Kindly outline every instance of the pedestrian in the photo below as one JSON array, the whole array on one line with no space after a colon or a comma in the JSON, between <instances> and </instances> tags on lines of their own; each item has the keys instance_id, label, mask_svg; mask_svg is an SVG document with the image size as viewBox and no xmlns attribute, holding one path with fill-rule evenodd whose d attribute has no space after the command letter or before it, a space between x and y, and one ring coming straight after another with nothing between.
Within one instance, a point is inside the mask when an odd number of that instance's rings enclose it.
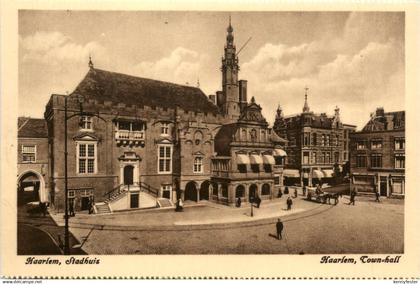
<instances>
[{"instance_id":1,"label":"pedestrian","mask_svg":"<svg viewBox=\"0 0 420 284\"><path fill-rule=\"evenodd\" d=\"M241 207L241 199L242 198L238 197L236 203L236 207L239 207L237 208Z\"/></svg>"},{"instance_id":2,"label":"pedestrian","mask_svg":"<svg viewBox=\"0 0 420 284\"><path fill-rule=\"evenodd\" d=\"M295 188L294 191L294 198L297 198L298 194L297 188Z\"/></svg>"},{"instance_id":3,"label":"pedestrian","mask_svg":"<svg viewBox=\"0 0 420 284\"><path fill-rule=\"evenodd\" d=\"M259 196L258 194L256 197L256 202L257 208L260 208L260 205L262 201L260 197Z\"/></svg>"},{"instance_id":4,"label":"pedestrian","mask_svg":"<svg viewBox=\"0 0 420 284\"><path fill-rule=\"evenodd\" d=\"M279 188L278 194L278 198L281 198L283 194L281 188Z\"/></svg>"},{"instance_id":5,"label":"pedestrian","mask_svg":"<svg viewBox=\"0 0 420 284\"><path fill-rule=\"evenodd\" d=\"M288 186L286 186L284 192L284 194L289 194L289 191Z\"/></svg>"},{"instance_id":6,"label":"pedestrian","mask_svg":"<svg viewBox=\"0 0 420 284\"><path fill-rule=\"evenodd\" d=\"M175 211L180 212L184 211L183 210L183 203L181 198L179 198L176 204L176 208Z\"/></svg>"},{"instance_id":7,"label":"pedestrian","mask_svg":"<svg viewBox=\"0 0 420 284\"><path fill-rule=\"evenodd\" d=\"M284 227L282 222L281 222L280 218L279 218L276 224L277 235L277 239L280 240L282 239L282 232Z\"/></svg>"},{"instance_id":8,"label":"pedestrian","mask_svg":"<svg viewBox=\"0 0 420 284\"><path fill-rule=\"evenodd\" d=\"M304 185L302 189L302 192L303 196L306 196L306 185Z\"/></svg>"},{"instance_id":9,"label":"pedestrian","mask_svg":"<svg viewBox=\"0 0 420 284\"><path fill-rule=\"evenodd\" d=\"M349 206L350 204L355 205L355 199L356 193L353 189L353 191L351 191L350 196L350 201Z\"/></svg>"},{"instance_id":10,"label":"pedestrian","mask_svg":"<svg viewBox=\"0 0 420 284\"><path fill-rule=\"evenodd\" d=\"M286 204L287 202L287 210L291 210L291 209L293 202L290 196L287 198Z\"/></svg>"},{"instance_id":11,"label":"pedestrian","mask_svg":"<svg viewBox=\"0 0 420 284\"><path fill-rule=\"evenodd\" d=\"M43 217L45 217L47 212L47 208L46 203L42 202L39 203L39 206L40 210L42 215L43 213Z\"/></svg>"},{"instance_id":12,"label":"pedestrian","mask_svg":"<svg viewBox=\"0 0 420 284\"><path fill-rule=\"evenodd\" d=\"M375 195L376 197L375 202L380 202L380 195L378 190L375 191Z\"/></svg>"},{"instance_id":13,"label":"pedestrian","mask_svg":"<svg viewBox=\"0 0 420 284\"><path fill-rule=\"evenodd\" d=\"M93 197L90 197L89 200L89 214L92 214L94 211L94 204Z\"/></svg>"},{"instance_id":14,"label":"pedestrian","mask_svg":"<svg viewBox=\"0 0 420 284\"><path fill-rule=\"evenodd\" d=\"M69 202L70 200L69 205L69 213L70 217L73 217L77 215L74 213L74 199L70 199Z\"/></svg>"}]
</instances>

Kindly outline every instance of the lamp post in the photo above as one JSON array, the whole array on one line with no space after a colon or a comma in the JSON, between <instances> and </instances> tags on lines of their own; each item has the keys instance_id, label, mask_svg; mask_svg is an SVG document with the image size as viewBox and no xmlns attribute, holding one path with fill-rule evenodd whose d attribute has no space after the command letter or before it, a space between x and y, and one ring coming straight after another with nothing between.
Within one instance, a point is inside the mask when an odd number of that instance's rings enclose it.
<instances>
[{"instance_id":1,"label":"lamp post","mask_svg":"<svg viewBox=\"0 0 420 284\"><path fill-rule=\"evenodd\" d=\"M254 198L252 197L250 198L251 210L251 217L253 217L253 202Z\"/></svg>"},{"instance_id":2,"label":"lamp post","mask_svg":"<svg viewBox=\"0 0 420 284\"><path fill-rule=\"evenodd\" d=\"M67 107L68 109L68 96L65 96L64 105L64 176L65 198L65 216L64 214L65 221L65 225L64 246L64 255L70 255L69 233L69 229L68 194L68 150L67 135L68 137L67 128L67 121L71 118L78 115L82 115L81 105L83 101L83 97L79 95L77 98L80 105L80 111L79 113L68 116Z\"/></svg>"}]
</instances>

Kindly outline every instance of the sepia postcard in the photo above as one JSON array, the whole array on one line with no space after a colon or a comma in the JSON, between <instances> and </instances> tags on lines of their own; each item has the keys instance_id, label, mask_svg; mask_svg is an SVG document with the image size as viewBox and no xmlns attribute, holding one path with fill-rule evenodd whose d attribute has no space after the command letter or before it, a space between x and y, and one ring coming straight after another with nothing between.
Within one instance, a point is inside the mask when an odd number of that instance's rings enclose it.
<instances>
[{"instance_id":1,"label":"sepia postcard","mask_svg":"<svg viewBox=\"0 0 420 284\"><path fill-rule=\"evenodd\" d=\"M109 1L102 4L97 2L3 1L1 23L1 244L0 276L5 277L87 277L200 278L395 279L420 279L420 259L418 167L419 111L419 38L420 6L409 2L393 3L382 2L353 4L272 2L261 3L242 1L192 3Z\"/></svg>"}]
</instances>

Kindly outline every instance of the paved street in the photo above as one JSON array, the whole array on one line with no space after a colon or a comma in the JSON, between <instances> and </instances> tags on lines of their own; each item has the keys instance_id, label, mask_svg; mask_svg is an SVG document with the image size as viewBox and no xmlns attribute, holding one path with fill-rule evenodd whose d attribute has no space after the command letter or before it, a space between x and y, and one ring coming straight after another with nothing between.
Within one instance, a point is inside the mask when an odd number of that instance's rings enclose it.
<instances>
[{"instance_id":1,"label":"paved street","mask_svg":"<svg viewBox=\"0 0 420 284\"><path fill-rule=\"evenodd\" d=\"M365 253L403 253L404 200L385 200L381 203L375 203L371 197L359 197L355 206L347 205L348 199L344 197L337 206L324 205L299 199L295 201L297 208L281 216L285 226L284 239L280 241L274 238L276 218L271 216L246 222L241 221L225 224L214 222L205 222L201 225L175 224L178 217L185 213L184 219L191 220L189 216L203 217L211 215L217 212L225 214L230 210L230 215L243 215L240 209L229 208L195 207L186 208L182 214L169 211L156 213L134 212L104 216L94 216L100 226L87 225L81 226L72 225L72 233L80 240L86 240L83 244L83 250L89 254L259 254L304 254ZM270 213L270 207L276 207L277 212L282 212L283 203L267 203L260 209L256 209L256 217L263 209ZM139 226L147 220L148 226Z\"/></svg>"}]
</instances>

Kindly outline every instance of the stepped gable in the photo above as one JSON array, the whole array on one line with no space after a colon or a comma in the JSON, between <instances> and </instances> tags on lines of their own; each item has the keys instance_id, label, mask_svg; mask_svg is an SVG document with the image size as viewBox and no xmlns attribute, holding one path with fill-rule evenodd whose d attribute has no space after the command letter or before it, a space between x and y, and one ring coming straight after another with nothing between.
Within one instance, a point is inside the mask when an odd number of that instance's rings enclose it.
<instances>
[{"instance_id":1,"label":"stepped gable","mask_svg":"<svg viewBox=\"0 0 420 284\"><path fill-rule=\"evenodd\" d=\"M153 107L172 108L179 107L187 111L193 111L218 114L219 110L207 97L199 88L155 80L137 77L93 68L91 68L84 78L75 89L72 95L78 94L90 99L94 99L101 102L110 101L117 103L123 103L127 105L149 106Z\"/></svg>"},{"instance_id":2,"label":"stepped gable","mask_svg":"<svg viewBox=\"0 0 420 284\"><path fill-rule=\"evenodd\" d=\"M256 103L254 97L252 97L250 103L244 108L238 121L239 123L252 124L264 125L267 126L268 124L266 120L263 116L261 112L262 110L261 106Z\"/></svg>"},{"instance_id":3,"label":"stepped gable","mask_svg":"<svg viewBox=\"0 0 420 284\"><path fill-rule=\"evenodd\" d=\"M45 120L43 119L38 119L23 117L19 117L18 120L18 137L33 138L47 138L48 136L47 125Z\"/></svg>"}]
</instances>

